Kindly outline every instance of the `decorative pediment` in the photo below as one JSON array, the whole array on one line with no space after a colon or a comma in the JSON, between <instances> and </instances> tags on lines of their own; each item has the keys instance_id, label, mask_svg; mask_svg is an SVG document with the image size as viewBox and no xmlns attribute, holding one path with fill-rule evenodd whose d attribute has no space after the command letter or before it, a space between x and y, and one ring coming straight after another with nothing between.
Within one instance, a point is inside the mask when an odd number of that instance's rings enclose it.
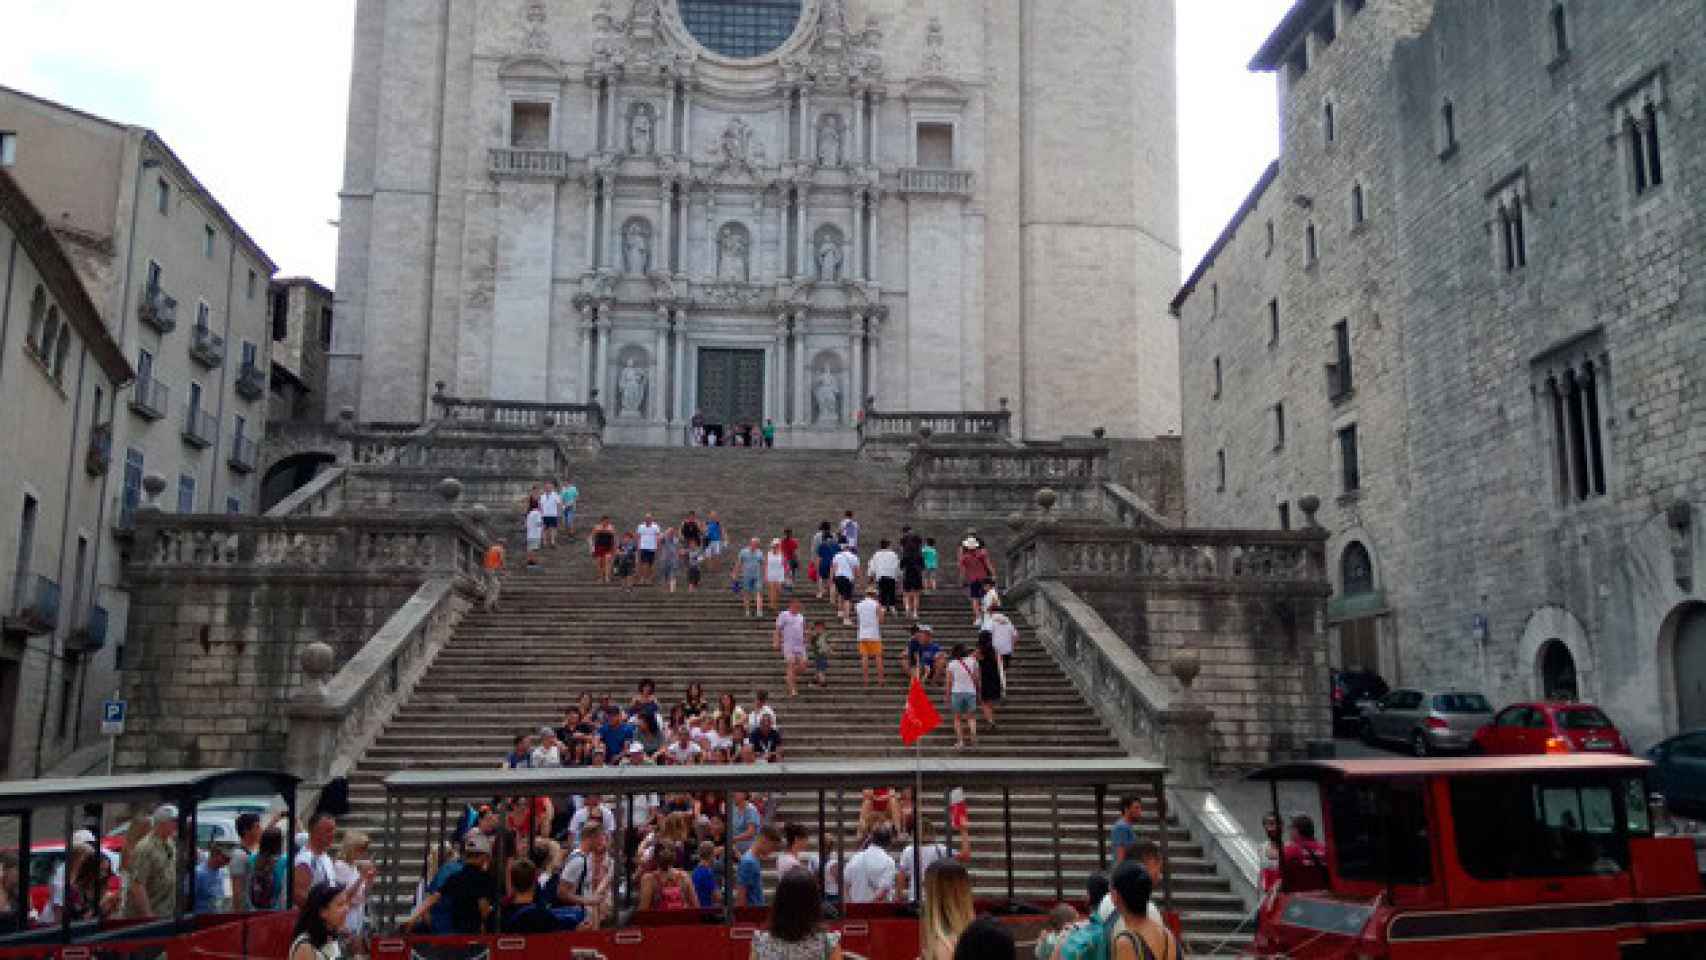
<instances>
[{"instance_id":1,"label":"decorative pediment","mask_svg":"<svg viewBox=\"0 0 1706 960\"><path fill-rule=\"evenodd\" d=\"M565 76L558 61L540 56L521 56L506 59L499 67L498 76L501 81L561 81Z\"/></svg>"},{"instance_id":2,"label":"decorative pediment","mask_svg":"<svg viewBox=\"0 0 1706 960\"><path fill-rule=\"evenodd\" d=\"M909 82L904 93L905 98L910 105L918 106L962 108L970 99L966 89L959 84L944 77L934 76Z\"/></svg>"}]
</instances>

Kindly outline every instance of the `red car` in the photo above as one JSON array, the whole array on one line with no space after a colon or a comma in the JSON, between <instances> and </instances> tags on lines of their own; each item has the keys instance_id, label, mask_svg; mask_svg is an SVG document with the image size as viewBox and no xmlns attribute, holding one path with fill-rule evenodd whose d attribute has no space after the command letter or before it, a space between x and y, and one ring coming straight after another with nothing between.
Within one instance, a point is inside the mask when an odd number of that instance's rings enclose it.
<instances>
[{"instance_id":1,"label":"red car","mask_svg":"<svg viewBox=\"0 0 1706 960\"><path fill-rule=\"evenodd\" d=\"M52 881L64 862L64 841L42 841L31 845L28 870L28 894L32 913L39 914L46 906L51 895ZM122 838L108 838L101 840L102 851L114 868L108 887L109 893L121 890L121 881L118 876L119 852L123 846Z\"/></svg>"},{"instance_id":2,"label":"red car","mask_svg":"<svg viewBox=\"0 0 1706 960\"><path fill-rule=\"evenodd\" d=\"M1573 702L1528 702L1509 705L1475 733L1471 751L1490 755L1555 754L1586 752L1630 754L1631 750L1627 741L1603 711L1593 705Z\"/></svg>"}]
</instances>

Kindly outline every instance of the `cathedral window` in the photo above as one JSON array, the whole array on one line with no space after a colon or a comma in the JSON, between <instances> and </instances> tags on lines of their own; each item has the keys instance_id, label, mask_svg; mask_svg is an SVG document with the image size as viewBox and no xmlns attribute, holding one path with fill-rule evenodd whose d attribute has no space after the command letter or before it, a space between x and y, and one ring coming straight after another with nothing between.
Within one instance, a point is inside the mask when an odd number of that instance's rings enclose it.
<instances>
[{"instance_id":1,"label":"cathedral window","mask_svg":"<svg viewBox=\"0 0 1706 960\"><path fill-rule=\"evenodd\" d=\"M1508 273L1513 272L1526 266L1526 233L1520 196L1499 202L1498 217L1504 271Z\"/></svg>"},{"instance_id":2,"label":"cathedral window","mask_svg":"<svg viewBox=\"0 0 1706 960\"><path fill-rule=\"evenodd\" d=\"M1220 292L1217 282L1211 282L1210 288L1211 296L1210 320L1218 318L1220 307Z\"/></svg>"},{"instance_id":3,"label":"cathedral window","mask_svg":"<svg viewBox=\"0 0 1706 960\"><path fill-rule=\"evenodd\" d=\"M679 0L679 10L683 24L698 42L714 53L735 59L751 59L769 54L784 44L793 33L800 19L802 0Z\"/></svg>"},{"instance_id":4,"label":"cathedral window","mask_svg":"<svg viewBox=\"0 0 1706 960\"><path fill-rule=\"evenodd\" d=\"M1625 136L1629 151L1635 194L1640 195L1663 184L1663 177L1658 112L1655 106L1649 101L1639 113L1627 115L1625 122Z\"/></svg>"},{"instance_id":5,"label":"cathedral window","mask_svg":"<svg viewBox=\"0 0 1706 960\"><path fill-rule=\"evenodd\" d=\"M1267 305L1267 311L1269 330L1268 346L1271 348L1278 345L1280 334L1280 312L1278 298L1271 298Z\"/></svg>"},{"instance_id":6,"label":"cathedral window","mask_svg":"<svg viewBox=\"0 0 1706 960\"><path fill-rule=\"evenodd\" d=\"M1222 363L1220 357L1217 356L1213 358L1213 388L1212 399L1219 399L1222 392L1223 384Z\"/></svg>"},{"instance_id":7,"label":"cathedral window","mask_svg":"<svg viewBox=\"0 0 1706 960\"><path fill-rule=\"evenodd\" d=\"M934 123L919 123L916 128L917 146L917 165L922 168L947 169L954 167L954 130L952 124Z\"/></svg>"},{"instance_id":8,"label":"cathedral window","mask_svg":"<svg viewBox=\"0 0 1706 960\"><path fill-rule=\"evenodd\" d=\"M1353 368L1348 319L1335 323L1333 328L1334 342L1334 360L1327 365L1328 392L1330 401L1336 404L1347 398L1353 388Z\"/></svg>"},{"instance_id":9,"label":"cathedral window","mask_svg":"<svg viewBox=\"0 0 1706 960\"><path fill-rule=\"evenodd\" d=\"M1272 415L1274 440L1273 448L1276 452L1284 448L1286 440L1286 424L1284 403L1280 402L1273 405L1271 409Z\"/></svg>"},{"instance_id":10,"label":"cathedral window","mask_svg":"<svg viewBox=\"0 0 1706 960\"><path fill-rule=\"evenodd\" d=\"M1217 491L1223 492L1226 488L1227 475L1226 456L1225 449L1217 450Z\"/></svg>"},{"instance_id":11,"label":"cathedral window","mask_svg":"<svg viewBox=\"0 0 1706 960\"><path fill-rule=\"evenodd\" d=\"M1314 266L1318 260L1317 230L1314 224L1310 223L1306 227L1305 240L1306 266Z\"/></svg>"},{"instance_id":12,"label":"cathedral window","mask_svg":"<svg viewBox=\"0 0 1706 960\"><path fill-rule=\"evenodd\" d=\"M1264 256L1271 256L1275 247L1276 239L1275 223L1271 220L1266 221L1266 243Z\"/></svg>"},{"instance_id":13,"label":"cathedral window","mask_svg":"<svg viewBox=\"0 0 1706 960\"><path fill-rule=\"evenodd\" d=\"M1542 418L1550 428L1555 492L1560 503L1580 502L1607 494L1606 444L1601 409L1611 409L1608 379L1609 362L1595 335L1537 362L1536 395Z\"/></svg>"}]
</instances>

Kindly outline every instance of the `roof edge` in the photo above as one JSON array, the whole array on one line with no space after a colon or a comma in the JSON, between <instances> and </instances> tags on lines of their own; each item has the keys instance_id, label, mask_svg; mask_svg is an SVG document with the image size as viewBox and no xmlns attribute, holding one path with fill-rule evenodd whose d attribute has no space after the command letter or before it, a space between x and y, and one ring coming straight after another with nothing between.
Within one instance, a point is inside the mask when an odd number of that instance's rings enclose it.
<instances>
[{"instance_id":1,"label":"roof edge","mask_svg":"<svg viewBox=\"0 0 1706 960\"><path fill-rule=\"evenodd\" d=\"M1279 67L1296 40L1305 33L1321 10L1331 6L1334 0L1298 0L1254 55L1246 68L1253 72L1272 72Z\"/></svg>"},{"instance_id":2,"label":"roof edge","mask_svg":"<svg viewBox=\"0 0 1706 960\"><path fill-rule=\"evenodd\" d=\"M278 272L278 265L242 227L236 219L191 171L187 165L155 130L145 127L136 127L142 132L145 144L157 150L179 175L190 184L195 193L199 195L212 207L213 213L231 232L241 246L245 247L267 270L269 277Z\"/></svg>"},{"instance_id":3,"label":"roof edge","mask_svg":"<svg viewBox=\"0 0 1706 960\"><path fill-rule=\"evenodd\" d=\"M1279 169L1279 159L1274 159L1266 168L1242 203L1170 303L1169 310L1173 316L1178 317L1184 303L1194 292L1197 284L1230 241L1243 221L1254 211L1261 198L1277 177Z\"/></svg>"}]
</instances>

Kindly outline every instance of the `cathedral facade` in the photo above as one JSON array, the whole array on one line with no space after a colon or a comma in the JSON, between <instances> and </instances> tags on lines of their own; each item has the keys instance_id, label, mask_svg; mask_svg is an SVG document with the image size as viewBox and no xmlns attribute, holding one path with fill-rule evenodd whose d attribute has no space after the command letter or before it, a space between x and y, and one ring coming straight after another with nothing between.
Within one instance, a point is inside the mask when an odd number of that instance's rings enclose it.
<instances>
[{"instance_id":1,"label":"cathedral facade","mask_svg":"<svg viewBox=\"0 0 1706 960\"><path fill-rule=\"evenodd\" d=\"M1045 438L1102 425L1115 435L1152 435L1178 428L1177 339L1164 304L1179 275L1172 0L941 0L359 0L357 12L328 409L355 408L361 420L412 421L428 416L434 391L507 401L602 404L611 443L679 443L695 411L713 425L772 420L791 446L850 446L860 408L924 411L1011 409L1022 436Z\"/></svg>"}]
</instances>

